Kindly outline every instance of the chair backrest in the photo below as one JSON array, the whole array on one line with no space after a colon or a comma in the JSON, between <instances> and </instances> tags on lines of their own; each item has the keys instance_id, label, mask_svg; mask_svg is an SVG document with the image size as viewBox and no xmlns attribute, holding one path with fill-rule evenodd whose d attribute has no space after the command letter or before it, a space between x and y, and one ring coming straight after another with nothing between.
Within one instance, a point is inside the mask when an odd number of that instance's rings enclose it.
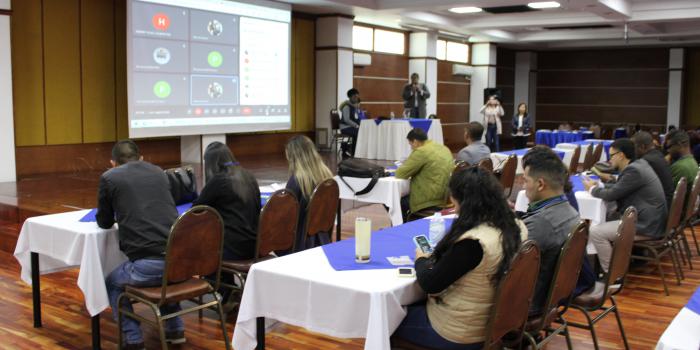
<instances>
[{"instance_id":1,"label":"chair backrest","mask_svg":"<svg viewBox=\"0 0 700 350\"><path fill-rule=\"evenodd\" d=\"M595 147L594 151L593 152L593 157L592 161L593 165L599 161L602 155L603 149L603 145L602 143L598 143Z\"/></svg>"},{"instance_id":2,"label":"chair backrest","mask_svg":"<svg viewBox=\"0 0 700 350\"><path fill-rule=\"evenodd\" d=\"M477 164L477 166L492 173L493 173L493 163L491 159L489 158L482 158Z\"/></svg>"},{"instance_id":3,"label":"chair backrest","mask_svg":"<svg viewBox=\"0 0 700 350\"><path fill-rule=\"evenodd\" d=\"M694 180L690 195L686 204L686 208L684 216L685 221L691 220L695 215L696 205L697 207L698 196L700 196L700 174L699 172Z\"/></svg>"},{"instance_id":4,"label":"chair backrest","mask_svg":"<svg viewBox=\"0 0 700 350\"><path fill-rule=\"evenodd\" d=\"M169 284L177 283L185 281L196 275L204 276L213 274L217 275L215 288L218 288L223 242L224 225L221 217L217 211L209 206L199 205L188 210L177 219L171 228L166 249L165 266L165 272L163 276L163 299L165 295L165 287Z\"/></svg>"},{"instance_id":5,"label":"chair backrest","mask_svg":"<svg viewBox=\"0 0 700 350\"><path fill-rule=\"evenodd\" d=\"M285 189L281 189L273 193L261 211L259 220L258 231L258 235L256 245L259 258L265 257L274 251L293 251L299 211L299 203L293 193Z\"/></svg>"},{"instance_id":6,"label":"chair backrest","mask_svg":"<svg viewBox=\"0 0 700 350\"><path fill-rule=\"evenodd\" d=\"M593 145L589 144L586 151L583 164L583 171L587 171L590 170L595 163L595 161L593 157Z\"/></svg>"},{"instance_id":7,"label":"chair backrest","mask_svg":"<svg viewBox=\"0 0 700 350\"><path fill-rule=\"evenodd\" d=\"M512 153L507 159L504 165L501 170L500 182L504 190L506 189L510 189L513 187L515 179L518 161L517 156Z\"/></svg>"},{"instance_id":8,"label":"chair backrest","mask_svg":"<svg viewBox=\"0 0 700 350\"><path fill-rule=\"evenodd\" d=\"M339 111L335 108L330 110L330 116L331 126L332 130L338 130L340 127L340 121L341 117Z\"/></svg>"},{"instance_id":9,"label":"chair backrest","mask_svg":"<svg viewBox=\"0 0 700 350\"><path fill-rule=\"evenodd\" d=\"M628 207L623 214L617 231L618 233L616 238L612 243L612 252L609 266L609 270L607 274L604 278L606 295L601 301L601 305L605 303L607 295L610 291L608 287L615 284L623 282L628 270L634 244L634 238L636 234L637 210L633 207ZM618 288L615 293L618 293L623 288Z\"/></svg>"},{"instance_id":10,"label":"chair backrest","mask_svg":"<svg viewBox=\"0 0 700 350\"><path fill-rule=\"evenodd\" d=\"M686 177L682 177L677 184L668 214L666 229L666 235L673 235L675 230L678 228L681 222L681 218L683 213L683 207L686 195L687 189L687 182L685 178Z\"/></svg>"},{"instance_id":11,"label":"chair backrest","mask_svg":"<svg viewBox=\"0 0 700 350\"><path fill-rule=\"evenodd\" d=\"M557 315L565 311L569 304L578 279L579 274L582 266L589 234L588 225L582 220L578 225L574 227L561 248L549 289L543 310L544 316L541 323L536 330L540 330L551 323L555 319ZM560 312L560 306L565 308Z\"/></svg>"},{"instance_id":12,"label":"chair backrest","mask_svg":"<svg viewBox=\"0 0 700 350\"><path fill-rule=\"evenodd\" d=\"M311 196L307 207L306 220L306 237L310 237L319 234L324 233L328 235L329 239L332 238L333 227L336 221L336 217L339 200L339 189L338 185L334 179L327 179L317 186Z\"/></svg>"},{"instance_id":13,"label":"chair backrest","mask_svg":"<svg viewBox=\"0 0 700 350\"><path fill-rule=\"evenodd\" d=\"M570 162L569 167L569 174L573 175L577 173L578 171L579 160L580 160L581 147L580 145L575 148L575 149Z\"/></svg>"},{"instance_id":14,"label":"chair backrest","mask_svg":"<svg viewBox=\"0 0 700 350\"><path fill-rule=\"evenodd\" d=\"M459 172L470 167L470 165L468 162L460 160L456 160L458 161L455 161L455 166L452 172L452 174L458 173Z\"/></svg>"},{"instance_id":15,"label":"chair backrest","mask_svg":"<svg viewBox=\"0 0 700 350\"><path fill-rule=\"evenodd\" d=\"M507 335L515 333L517 336L517 340L521 339L525 323L527 319L539 270L540 258L539 249L534 241L529 240L524 242L511 262L508 270L501 280L495 294L493 305L486 330L484 349L501 348L502 338Z\"/></svg>"}]
</instances>

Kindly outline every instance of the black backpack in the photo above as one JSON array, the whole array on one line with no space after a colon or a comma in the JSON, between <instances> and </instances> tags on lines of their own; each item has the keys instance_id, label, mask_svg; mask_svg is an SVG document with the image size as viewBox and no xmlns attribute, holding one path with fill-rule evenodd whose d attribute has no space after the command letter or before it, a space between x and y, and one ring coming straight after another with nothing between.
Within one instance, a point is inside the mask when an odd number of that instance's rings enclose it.
<instances>
[{"instance_id":1,"label":"black backpack","mask_svg":"<svg viewBox=\"0 0 700 350\"><path fill-rule=\"evenodd\" d=\"M379 180L379 178L387 176L387 174L384 167L377 165L361 159L347 159L340 162L337 173L343 183L356 195L362 195L370 192ZM371 178L370 183L363 189L359 191L355 191L342 177Z\"/></svg>"}]
</instances>

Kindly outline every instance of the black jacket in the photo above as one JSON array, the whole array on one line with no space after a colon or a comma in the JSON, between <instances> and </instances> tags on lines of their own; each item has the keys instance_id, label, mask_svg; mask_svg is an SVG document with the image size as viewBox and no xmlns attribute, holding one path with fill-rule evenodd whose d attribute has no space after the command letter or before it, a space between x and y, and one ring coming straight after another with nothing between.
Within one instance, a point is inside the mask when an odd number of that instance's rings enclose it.
<instances>
[{"instance_id":1,"label":"black jacket","mask_svg":"<svg viewBox=\"0 0 700 350\"><path fill-rule=\"evenodd\" d=\"M661 183L667 203L667 208L670 208L671 203L675 189L670 166L664 158L663 154L658 150L654 149L645 154L642 158L646 160L655 172Z\"/></svg>"},{"instance_id":2,"label":"black jacket","mask_svg":"<svg viewBox=\"0 0 700 350\"><path fill-rule=\"evenodd\" d=\"M111 228L116 221L119 226L119 240L120 248L131 261L147 258L163 259L171 226L179 215L170 192L168 179L161 168L144 161L132 161L109 170L102 174L99 185L98 196L98 210L96 216L98 225L102 228Z\"/></svg>"}]
</instances>

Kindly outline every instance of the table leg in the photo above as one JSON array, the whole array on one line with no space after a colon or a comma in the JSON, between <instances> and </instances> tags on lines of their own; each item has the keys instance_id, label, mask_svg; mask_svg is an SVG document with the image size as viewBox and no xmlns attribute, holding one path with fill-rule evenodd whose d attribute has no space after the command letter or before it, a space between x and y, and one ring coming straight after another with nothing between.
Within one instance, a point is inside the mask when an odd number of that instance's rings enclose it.
<instances>
[{"instance_id":1,"label":"table leg","mask_svg":"<svg viewBox=\"0 0 700 350\"><path fill-rule=\"evenodd\" d=\"M99 350L101 349L101 345L100 322L100 315L98 314L96 315L91 317L91 321L92 343L92 349L95 350Z\"/></svg>"},{"instance_id":2,"label":"table leg","mask_svg":"<svg viewBox=\"0 0 700 350\"><path fill-rule=\"evenodd\" d=\"M342 198L338 200L337 215L337 223L336 238L336 242L340 241L341 239L341 228L342 214L342 210L341 206L342 202Z\"/></svg>"},{"instance_id":3,"label":"table leg","mask_svg":"<svg viewBox=\"0 0 700 350\"><path fill-rule=\"evenodd\" d=\"M33 312L34 328L38 328L42 327L41 310L40 287L39 259L38 253L32 252L30 253L31 263L32 293L33 305Z\"/></svg>"},{"instance_id":4,"label":"table leg","mask_svg":"<svg viewBox=\"0 0 700 350\"><path fill-rule=\"evenodd\" d=\"M265 348L265 318L263 317L257 317L256 322L257 344L256 350L264 350Z\"/></svg>"}]
</instances>

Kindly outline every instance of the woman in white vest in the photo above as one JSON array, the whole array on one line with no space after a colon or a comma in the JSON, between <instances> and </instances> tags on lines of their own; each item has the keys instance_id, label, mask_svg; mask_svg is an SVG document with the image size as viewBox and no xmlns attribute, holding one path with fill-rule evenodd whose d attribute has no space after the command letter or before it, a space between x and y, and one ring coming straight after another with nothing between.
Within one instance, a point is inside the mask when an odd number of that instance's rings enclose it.
<instances>
[{"instance_id":1,"label":"woman in white vest","mask_svg":"<svg viewBox=\"0 0 700 350\"><path fill-rule=\"evenodd\" d=\"M485 338L485 330L492 307L496 288L522 241L527 238L527 229L521 221L517 220L503 196L502 188L494 176L478 167L472 167L454 174L449 184L451 200L458 215L451 227L435 248L432 256L416 250L415 267L418 285L428 294L427 300L408 306L407 315L394 334L399 337L418 345L442 349L481 349Z\"/></svg>"}]
</instances>

